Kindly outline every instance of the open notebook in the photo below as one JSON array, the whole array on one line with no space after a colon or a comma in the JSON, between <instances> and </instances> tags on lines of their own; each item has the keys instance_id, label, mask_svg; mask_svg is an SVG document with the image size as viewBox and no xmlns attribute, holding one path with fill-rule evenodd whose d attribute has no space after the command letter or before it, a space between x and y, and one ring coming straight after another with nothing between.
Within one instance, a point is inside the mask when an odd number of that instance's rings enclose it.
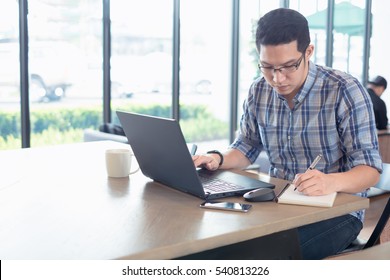
<instances>
[{"instance_id":1,"label":"open notebook","mask_svg":"<svg viewBox=\"0 0 390 280\"><path fill-rule=\"evenodd\" d=\"M337 193L335 192L327 195L315 196L308 196L298 191L294 191L296 185L292 184L287 184L283 190L279 194L277 197L277 202L284 204L291 204L311 206L324 207L332 207L336 197Z\"/></svg>"}]
</instances>

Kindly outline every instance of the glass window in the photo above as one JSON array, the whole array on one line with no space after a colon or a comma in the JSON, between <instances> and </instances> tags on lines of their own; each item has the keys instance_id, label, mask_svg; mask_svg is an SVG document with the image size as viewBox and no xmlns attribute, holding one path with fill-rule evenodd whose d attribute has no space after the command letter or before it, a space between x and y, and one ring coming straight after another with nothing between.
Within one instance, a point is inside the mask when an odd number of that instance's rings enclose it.
<instances>
[{"instance_id":1,"label":"glass window","mask_svg":"<svg viewBox=\"0 0 390 280\"><path fill-rule=\"evenodd\" d=\"M18 19L18 11L19 9L17 1L11 0L2 1L0 12L0 149L8 149L19 148L21 147L20 130L20 92L19 87L20 83L19 52L19 38L18 34L19 30Z\"/></svg>"},{"instance_id":2,"label":"glass window","mask_svg":"<svg viewBox=\"0 0 390 280\"><path fill-rule=\"evenodd\" d=\"M352 1L336 0L334 8L333 48L332 68L348 72L360 80L362 80L363 68L365 17L365 0ZM290 6L298 10L308 18L311 35L312 42L315 46L315 53L312 59L316 64L325 65L326 59L326 40L327 12L327 0L305 1L293 0Z\"/></svg>"},{"instance_id":3,"label":"glass window","mask_svg":"<svg viewBox=\"0 0 390 280\"><path fill-rule=\"evenodd\" d=\"M334 26L333 61L333 68L345 71L362 81L363 67L364 45L365 19L365 0L358 0L346 2L345 0L335 0Z\"/></svg>"},{"instance_id":4,"label":"glass window","mask_svg":"<svg viewBox=\"0 0 390 280\"><path fill-rule=\"evenodd\" d=\"M368 73L369 75L369 79L373 79L376 75L380 75L384 77L390 83L390 68L386 62L389 60L389 54L388 47L390 44L390 39L388 35L388 31L390 24L390 10L383 7L383 2L379 1L372 1L372 35L370 43L370 56L369 69ZM381 97L387 104L387 110L389 114L390 108L390 93L389 86Z\"/></svg>"},{"instance_id":5,"label":"glass window","mask_svg":"<svg viewBox=\"0 0 390 280\"><path fill-rule=\"evenodd\" d=\"M63 143L78 142L82 141L82 135L85 128L97 128L102 121L102 1L98 0L78 1L56 0L30 0L28 20L29 28L29 57L31 126L31 146L38 146Z\"/></svg>"},{"instance_id":6,"label":"glass window","mask_svg":"<svg viewBox=\"0 0 390 280\"><path fill-rule=\"evenodd\" d=\"M182 0L181 4L180 57L180 105L181 127L188 142L197 142L200 152L213 148L226 149L229 137L230 107L230 91L232 20L232 2L224 0L209 1L205 0L194 1L190 0Z\"/></svg>"},{"instance_id":7,"label":"glass window","mask_svg":"<svg viewBox=\"0 0 390 280\"><path fill-rule=\"evenodd\" d=\"M82 141L83 130L87 128L97 129L102 122L103 100L102 45L102 0L73 1L65 0L29 0L28 28L29 32L29 90L31 118L31 146L47 145ZM216 148L224 149L229 143L231 78L232 1L180 0L180 120L186 141L199 143L201 151ZM111 24L111 106L113 114L113 122L118 122L115 111L119 109L171 118L172 103L173 0L110 0ZM18 1L5 0L0 11L0 131L0 149L20 147L20 91ZM332 67L349 72L361 80L363 71L365 0L335 0L335 19ZM255 30L258 19L267 12L280 6L283 0L247 0L240 2L238 119L242 112L242 104L254 79L261 75L257 69L258 57L255 45ZM308 18L312 42L316 46L312 61L323 66L326 60L326 12L328 0L289 0L289 7L299 11ZM390 72L382 63L386 57L386 38L389 14L377 1L372 1L373 12L369 76L381 75L390 80ZM390 103L390 94L382 97Z\"/></svg>"},{"instance_id":8,"label":"glass window","mask_svg":"<svg viewBox=\"0 0 390 280\"><path fill-rule=\"evenodd\" d=\"M314 46L314 53L310 60L315 63L321 65L326 65L326 28L327 6L327 0L315 0L317 1L306 0L302 1L298 0L291 0L290 3L290 8L298 11L306 17L309 23L310 35L311 42Z\"/></svg>"},{"instance_id":9,"label":"glass window","mask_svg":"<svg viewBox=\"0 0 390 280\"><path fill-rule=\"evenodd\" d=\"M173 0L146 0L142 1L130 0L111 1L111 38L112 42L111 51L111 106L113 114L113 122L119 122L115 112L117 109L164 117L171 117L172 89L172 80Z\"/></svg>"},{"instance_id":10,"label":"glass window","mask_svg":"<svg viewBox=\"0 0 390 280\"><path fill-rule=\"evenodd\" d=\"M259 58L255 43L255 39L257 24L260 17L266 13L274 9L279 8L280 0L250 0L246 1L240 1L240 34L239 41L240 39L239 52L239 87L238 110L238 125L240 120L242 112L242 105L244 100L248 94L249 88L254 80L261 75L261 74L257 66Z\"/></svg>"},{"instance_id":11,"label":"glass window","mask_svg":"<svg viewBox=\"0 0 390 280\"><path fill-rule=\"evenodd\" d=\"M294 9L298 11L306 17L309 23L311 42L314 46L314 53L310 60L315 63L321 65L326 65L326 30L327 8L327 4L328 0L318 0L314 1L308 0L304 1L298 0L290 0L290 8Z\"/></svg>"}]
</instances>

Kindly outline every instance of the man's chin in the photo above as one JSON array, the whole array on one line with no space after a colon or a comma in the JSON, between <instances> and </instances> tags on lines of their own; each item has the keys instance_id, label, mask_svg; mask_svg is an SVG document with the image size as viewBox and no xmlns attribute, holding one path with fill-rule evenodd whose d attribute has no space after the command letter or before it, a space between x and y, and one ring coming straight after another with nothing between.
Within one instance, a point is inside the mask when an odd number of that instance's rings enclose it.
<instances>
[{"instance_id":1,"label":"man's chin","mask_svg":"<svg viewBox=\"0 0 390 280\"><path fill-rule=\"evenodd\" d=\"M283 95L287 95L291 93L291 88L288 86L277 86L273 88L280 94Z\"/></svg>"}]
</instances>

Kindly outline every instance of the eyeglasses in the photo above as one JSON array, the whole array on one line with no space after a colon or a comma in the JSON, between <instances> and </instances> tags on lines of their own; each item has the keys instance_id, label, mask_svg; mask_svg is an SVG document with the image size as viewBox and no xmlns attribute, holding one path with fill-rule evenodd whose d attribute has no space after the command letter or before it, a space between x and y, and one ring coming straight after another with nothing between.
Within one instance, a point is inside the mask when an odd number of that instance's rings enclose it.
<instances>
[{"instance_id":1,"label":"eyeglasses","mask_svg":"<svg viewBox=\"0 0 390 280\"><path fill-rule=\"evenodd\" d=\"M258 67L260 71L264 74L270 75L268 74L273 74L277 71L278 71L282 74L287 74L295 72L299 67L304 57L304 53L305 54L304 52L301 57L298 59L296 63L289 65L284 66L277 68L276 68L272 66L263 66L260 64L258 64Z\"/></svg>"}]
</instances>

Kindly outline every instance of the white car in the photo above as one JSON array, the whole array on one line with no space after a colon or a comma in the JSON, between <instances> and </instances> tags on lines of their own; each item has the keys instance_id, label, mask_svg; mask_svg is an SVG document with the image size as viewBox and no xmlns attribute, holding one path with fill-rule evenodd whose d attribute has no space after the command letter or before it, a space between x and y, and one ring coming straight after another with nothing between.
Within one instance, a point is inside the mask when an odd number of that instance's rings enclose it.
<instances>
[{"instance_id":1,"label":"white car","mask_svg":"<svg viewBox=\"0 0 390 280\"><path fill-rule=\"evenodd\" d=\"M142 56L131 55L117 56L114 55L111 59L111 73L112 85L120 86L123 93L170 93L172 88L172 55L162 52L153 52ZM187 67L180 69L180 85L182 93L187 93L210 94L212 90L212 83L209 75L207 75L207 69L202 69L202 71L196 71L200 68L194 63L190 63Z\"/></svg>"},{"instance_id":2,"label":"white car","mask_svg":"<svg viewBox=\"0 0 390 280\"><path fill-rule=\"evenodd\" d=\"M29 69L29 89L30 101L41 102L46 102L55 100L59 100L64 97L67 89L81 77L81 73L85 68L82 57L74 46L67 43L66 42L31 42L29 45L28 61ZM0 42L0 61L2 62L0 66L0 95L3 87L15 87L14 93L19 94L20 75L19 60L19 43L14 41L12 42Z\"/></svg>"}]
</instances>

